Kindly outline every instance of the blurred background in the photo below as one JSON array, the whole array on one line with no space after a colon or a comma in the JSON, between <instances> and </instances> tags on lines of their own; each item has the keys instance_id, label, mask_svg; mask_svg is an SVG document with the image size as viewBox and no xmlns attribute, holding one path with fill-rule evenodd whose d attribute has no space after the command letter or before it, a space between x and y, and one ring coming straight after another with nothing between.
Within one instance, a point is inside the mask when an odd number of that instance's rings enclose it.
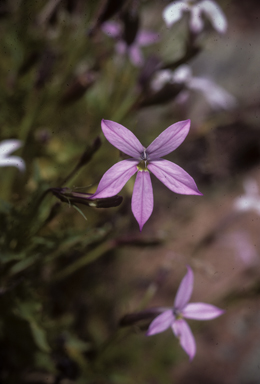
<instances>
[{"instance_id":1,"label":"blurred background","mask_svg":"<svg viewBox=\"0 0 260 384\"><path fill-rule=\"evenodd\" d=\"M157 0L99 1L69 0L0 0L0 143L12 139L20 140L20 148L13 154L23 159L26 171L4 164L0 147L0 377L0 383L45 384L103 383L120 384L145 383L256 384L260 382L259 364L260 312L260 242L259 238L260 204L259 65L260 4L257 0L217 1L228 21L227 33L219 35L205 16L203 30L198 35L189 30L189 13L169 28L162 19L162 11L170 2ZM166 158L185 169L195 180L203 196L175 195L153 176L154 211L141 233L131 211L131 200L134 178L130 179L118 197L90 204L89 195L95 192L99 181L108 168L125 157L103 137L100 124L102 118L119 122L134 132L145 147L161 132L176 121L191 119L190 133L180 147ZM211 303L227 310L223 316L209 322L189 321L197 343L197 353L191 364L170 330L149 338L144 335L153 316L128 322L124 316L149 308L172 306L178 286L189 264L196 275L192 301ZM141 39L142 30L147 34L147 39Z\"/></svg>"}]
</instances>

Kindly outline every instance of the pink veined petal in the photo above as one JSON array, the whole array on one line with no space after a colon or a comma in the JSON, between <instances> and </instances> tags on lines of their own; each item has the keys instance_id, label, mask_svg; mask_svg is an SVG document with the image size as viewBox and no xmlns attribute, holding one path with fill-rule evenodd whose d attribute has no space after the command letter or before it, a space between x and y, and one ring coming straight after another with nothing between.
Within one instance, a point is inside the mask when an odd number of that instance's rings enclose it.
<instances>
[{"instance_id":1,"label":"pink veined petal","mask_svg":"<svg viewBox=\"0 0 260 384\"><path fill-rule=\"evenodd\" d=\"M155 318L151 323L146 334L148 336L163 332L171 326L175 319L174 315L173 314L173 310L171 309L165 311Z\"/></svg>"},{"instance_id":2,"label":"pink veined petal","mask_svg":"<svg viewBox=\"0 0 260 384\"><path fill-rule=\"evenodd\" d=\"M205 0L198 4L198 5L202 11L206 14L215 30L220 33L225 33L227 29L227 21L225 15L217 4L211 0Z\"/></svg>"},{"instance_id":3,"label":"pink veined petal","mask_svg":"<svg viewBox=\"0 0 260 384\"><path fill-rule=\"evenodd\" d=\"M191 296L193 289L194 277L192 269L188 266L187 267L187 272L181 282L176 295L174 303L174 308L181 311L185 307L189 300Z\"/></svg>"},{"instance_id":4,"label":"pink veined petal","mask_svg":"<svg viewBox=\"0 0 260 384\"><path fill-rule=\"evenodd\" d=\"M136 44L132 44L128 49L129 57L133 65L134 65L137 67L143 66L144 62L144 58L142 53L138 45Z\"/></svg>"},{"instance_id":5,"label":"pink veined petal","mask_svg":"<svg viewBox=\"0 0 260 384\"><path fill-rule=\"evenodd\" d=\"M176 337L178 337L180 341L180 343L185 352L188 354L190 361L194 358L196 351L196 345L195 340L190 328L185 320L181 319L176 321L172 324L172 329Z\"/></svg>"},{"instance_id":6,"label":"pink veined petal","mask_svg":"<svg viewBox=\"0 0 260 384\"><path fill-rule=\"evenodd\" d=\"M132 159L128 159L119 162L112 166L103 176L100 181L95 194L90 198L104 198L113 196L117 194L123 187L126 183L137 171L137 167L138 161Z\"/></svg>"},{"instance_id":7,"label":"pink veined petal","mask_svg":"<svg viewBox=\"0 0 260 384\"><path fill-rule=\"evenodd\" d=\"M17 156L9 156L11 157L4 158L0 158L0 167L9 166L13 166L17 168L21 171L24 171L25 169L25 165L24 160Z\"/></svg>"},{"instance_id":8,"label":"pink veined petal","mask_svg":"<svg viewBox=\"0 0 260 384\"><path fill-rule=\"evenodd\" d=\"M186 318L198 320L208 320L213 319L223 314L225 311L217 307L210 304L202 303L198 302L200 303L188 303L182 311L182 315Z\"/></svg>"},{"instance_id":9,"label":"pink veined petal","mask_svg":"<svg viewBox=\"0 0 260 384\"><path fill-rule=\"evenodd\" d=\"M164 159L154 160L149 163L147 167L160 181L172 191L176 193L188 195L203 195L198 189L194 180L187 172L177 165L169 161Z\"/></svg>"},{"instance_id":10,"label":"pink veined petal","mask_svg":"<svg viewBox=\"0 0 260 384\"><path fill-rule=\"evenodd\" d=\"M146 151L148 155L149 160L155 160L170 153L176 149L184 140L189 132L190 124L190 120L184 120L186 121L181 121L171 125L160 134L148 147Z\"/></svg>"},{"instance_id":11,"label":"pink veined petal","mask_svg":"<svg viewBox=\"0 0 260 384\"><path fill-rule=\"evenodd\" d=\"M101 27L102 31L109 36L113 38L116 38L120 36L122 31L120 24L114 21L109 21L104 23L103 23Z\"/></svg>"},{"instance_id":12,"label":"pink veined petal","mask_svg":"<svg viewBox=\"0 0 260 384\"><path fill-rule=\"evenodd\" d=\"M150 175L148 171L138 171L135 182L133 191L132 200L132 211L139 225L141 232L144 225L151 215L153 210L153 190Z\"/></svg>"},{"instance_id":13,"label":"pink veined petal","mask_svg":"<svg viewBox=\"0 0 260 384\"><path fill-rule=\"evenodd\" d=\"M22 146L23 144L20 140L14 139L10 139L6 140L3 140L0 144L0 158L3 158L7 156Z\"/></svg>"},{"instance_id":14,"label":"pink veined petal","mask_svg":"<svg viewBox=\"0 0 260 384\"><path fill-rule=\"evenodd\" d=\"M183 12L184 11L189 9L188 5L182 2L183 1L178 1L176 2L170 3L169 5L164 8L162 16L165 21L165 22L168 27L172 25L178 21L182 16Z\"/></svg>"},{"instance_id":15,"label":"pink veined petal","mask_svg":"<svg viewBox=\"0 0 260 384\"><path fill-rule=\"evenodd\" d=\"M112 121L103 119L101 123L102 130L107 140L114 146L126 154L134 158L139 159L142 152L143 152L144 148L140 142L132 132L122 125Z\"/></svg>"},{"instance_id":16,"label":"pink veined petal","mask_svg":"<svg viewBox=\"0 0 260 384\"><path fill-rule=\"evenodd\" d=\"M151 31L145 30L143 30L139 32L136 38L136 40L137 44L141 46L145 46L153 44L159 41L160 40L159 35L158 33Z\"/></svg>"},{"instance_id":17,"label":"pink veined petal","mask_svg":"<svg viewBox=\"0 0 260 384\"><path fill-rule=\"evenodd\" d=\"M203 28L204 23L203 22L200 8L199 7L199 3L198 5L194 5L191 10L190 21L190 23L189 21L191 31L195 33L200 33Z\"/></svg>"}]
</instances>

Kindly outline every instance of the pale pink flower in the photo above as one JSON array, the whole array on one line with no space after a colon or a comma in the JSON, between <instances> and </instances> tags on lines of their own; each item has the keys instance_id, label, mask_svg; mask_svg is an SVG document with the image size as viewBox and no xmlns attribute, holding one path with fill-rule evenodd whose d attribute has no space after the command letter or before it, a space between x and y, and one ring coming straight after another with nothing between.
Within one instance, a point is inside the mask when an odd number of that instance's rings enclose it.
<instances>
[{"instance_id":1,"label":"pale pink flower","mask_svg":"<svg viewBox=\"0 0 260 384\"><path fill-rule=\"evenodd\" d=\"M152 31L144 30L138 31L135 39L132 44L128 45L123 39L123 32L120 24L114 21L110 21L105 23L101 27L104 33L113 38L118 40L115 47L118 54L123 55L128 54L129 58L133 65L138 66L142 66L144 63L144 58L141 49L141 47L147 46L155 43L159 41L159 34Z\"/></svg>"},{"instance_id":2,"label":"pale pink flower","mask_svg":"<svg viewBox=\"0 0 260 384\"><path fill-rule=\"evenodd\" d=\"M121 161L113 166L103 175L95 193L91 198L105 198L113 196L119 193L128 180L137 172L132 198L132 211L139 224L141 232L143 226L153 212L153 190L150 175L150 171L164 184L172 191L176 193L190 195L202 195L199 191L192 177L179 166L167 160L160 158L175 150L184 140L189 132L190 124L190 120L181 121L170 126L164 130L146 149L132 132L120 124L107 120L102 120L101 127L105 136L110 143L121 151L130 156L131 158Z\"/></svg>"},{"instance_id":3,"label":"pale pink flower","mask_svg":"<svg viewBox=\"0 0 260 384\"><path fill-rule=\"evenodd\" d=\"M201 32L204 26L203 15L207 17L216 31L220 33L225 33L227 28L227 22L226 18L224 14L220 8L214 1L210 0L195 1L193 0L180 0L178 1L174 1L164 8L163 13L163 17L167 25L170 26L177 22L182 17L184 12L189 12L190 14L189 26L191 31L195 33Z\"/></svg>"},{"instance_id":4,"label":"pale pink flower","mask_svg":"<svg viewBox=\"0 0 260 384\"><path fill-rule=\"evenodd\" d=\"M169 70L165 70L157 71L151 83L152 90L159 91L166 83L175 84L183 84L184 89L178 96L179 100L187 99L189 96L188 92L193 91L200 92L204 97L210 105L212 109L218 110L219 109L224 109L226 110L234 108L236 105L236 100L234 96L229 93L210 79L203 77L197 77L192 75L191 68L187 65L183 65L174 71Z\"/></svg>"},{"instance_id":5,"label":"pale pink flower","mask_svg":"<svg viewBox=\"0 0 260 384\"><path fill-rule=\"evenodd\" d=\"M24 171L25 169L25 165L24 160L17 156L9 156L9 154L15 151L23 145L21 141L19 140L13 139L9 139L11 140L5 140L0 143L0 167L11 166L17 167L20 171Z\"/></svg>"},{"instance_id":6,"label":"pale pink flower","mask_svg":"<svg viewBox=\"0 0 260 384\"><path fill-rule=\"evenodd\" d=\"M199 302L195 303L188 303L192 294L194 278L191 268L187 266L188 271L181 282L176 295L173 307L168 309L163 312L152 321L147 332L147 336L149 336L162 332L171 327L172 330L176 337L179 338L181 346L188 355L191 361L195 355L196 351L196 345L195 340L190 328L184 318L199 320L208 320L213 319L223 314L225 311L213 305Z\"/></svg>"}]
</instances>

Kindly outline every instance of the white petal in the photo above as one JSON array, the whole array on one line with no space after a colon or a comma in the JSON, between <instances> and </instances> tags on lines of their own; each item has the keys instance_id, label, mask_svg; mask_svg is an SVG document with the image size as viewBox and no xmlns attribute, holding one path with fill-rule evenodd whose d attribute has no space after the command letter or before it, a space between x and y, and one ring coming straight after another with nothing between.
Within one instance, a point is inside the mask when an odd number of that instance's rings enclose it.
<instances>
[{"instance_id":1,"label":"white petal","mask_svg":"<svg viewBox=\"0 0 260 384\"><path fill-rule=\"evenodd\" d=\"M25 165L24 160L17 156L9 156L11 157L4 158L0 158L0 167L11 166L13 166L19 169L20 171L24 171L25 169Z\"/></svg>"},{"instance_id":2,"label":"white petal","mask_svg":"<svg viewBox=\"0 0 260 384\"><path fill-rule=\"evenodd\" d=\"M188 10L189 8L186 3L182 1L179 1L171 3L163 9L163 19L164 19L167 26L170 26L177 22L182 16L184 10Z\"/></svg>"},{"instance_id":3,"label":"white petal","mask_svg":"<svg viewBox=\"0 0 260 384\"><path fill-rule=\"evenodd\" d=\"M4 158L5 157L19 148L24 144L19 140L13 139L9 139L11 140L5 140L0 143L0 158Z\"/></svg>"},{"instance_id":4,"label":"white petal","mask_svg":"<svg viewBox=\"0 0 260 384\"><path fill-rule=\"evenodd\" d=\"M204 0L198 5L202 11L206 14L215 30L220 33L225 33L227 29L227 21L225 16L223 12L219 6L214 2L211 0Z\"/></svg>"},{"instance_id":5,"label":"white petal","mask_svg":"<svg viewBox=\"0 0 260 384\"><path fill-rule=\"evenodd\" d=\"M203 28L204 23L203 22L200 7L199 9L199 5L194 5L191 10L190 23L190 27L191 31L195 33L199 33Z\"/></svg>"}]
</instances>

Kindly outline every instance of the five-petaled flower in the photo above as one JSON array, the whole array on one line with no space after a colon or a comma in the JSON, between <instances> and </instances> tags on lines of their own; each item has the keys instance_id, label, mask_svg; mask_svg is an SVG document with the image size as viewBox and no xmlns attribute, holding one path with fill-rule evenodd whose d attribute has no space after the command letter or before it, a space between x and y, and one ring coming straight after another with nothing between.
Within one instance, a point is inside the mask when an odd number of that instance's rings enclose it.
<instances>
[{"instance_id":1,"label":"five-petaled flower","mask_svg":"<svg viewBox=\"0 0 260 384\"><path fill-rule=\"evenodd\" d=\"M175 150L184 140L189 132L190 124L190 120L181 121L170 126L165 130L146 148L145 148L132 132L120 124L107 120L102 120L101 127L105 136L110 143L121 151L130 156L131 158L121 161L110 168L102 177L95 193L91 198L106 198L118 194L129 179L137 172L132 198L132 211L139 224L141 231L145 223L149 218L153 210L153 190L151 182L150 171L164 184L172 191L180 194L191 195L202 195L199 191L193 178L179 166L167 160L160 158Z\"/></svg>"},{"instance_id":2,"label":"five-petaled flower","mask_svg":"<svg viewBox=\"0 0 260 384\"><path fill-rule=\"evenodd\" d=\"M196 351L196 345L195 340L190 328L184 318L200 320L208 320L213 319L223 314L225 311L213 305L199 302L187 304L192 294L194 277L191 268L187 266L188 271L181 282L176 295L173 308L167 309L154 319L151 323L147 332L147 336L149 336L162 332L171 327L175 336L179 338L181 346L188 355L191 361L195 355Z\"/></svg>"},{"instance_id":3,"label":"five-petaled flower","mask_svg":"<svg viewBox=\"0 0 260 384\"><path fill-rule=\"evenodd\" d=\"M25 165L24 160L17 156L10 156L8 155L22 146L22 142L19 140L13 139L9 139L11 140L5 140L0 143L0 167L9 166L13 166L17 167L20 171L24 171L25 169Z\"/></svg>"},{"instance_id":4,"label":"five-petaled flower","mask_svg":"<svg viewBox=\"0 0 260 384\"><path fill-rule=\"evenodd\" d=\"M109 22L103 23L102 28L103 32L115 39L117 39L116 47L115 47L118 54L123 55L127 53L133 65L138 66L142 66L144 63L144 58L142 52L140 48L146 46L153 44L159 41L159 37L158 33L148 30L144 30L138 31L136 36L133 42L129 46L123 38L123 31L120 24L114 21L107 21Z\"/></svg>"},{"instance_id":5,"label":"five-petaled flower","mask_svg":"<svg viewBox=\"0 0 260 384\"><path fill-rule=\"evenodd\" d=\"M184 12L190 12L190 18L189 25L191 32L198 33L202 31L204 25L202 15L205 14L210 21L215 30L220 33L225 33L227 28L227 23L226 18L219 6L215 2L211 0L203 0L197 2L193 0L181 0L170 3L163 11L163 17L167 25L170 26L177 22L182 16Z\"/></svg>"}]
</instances>

